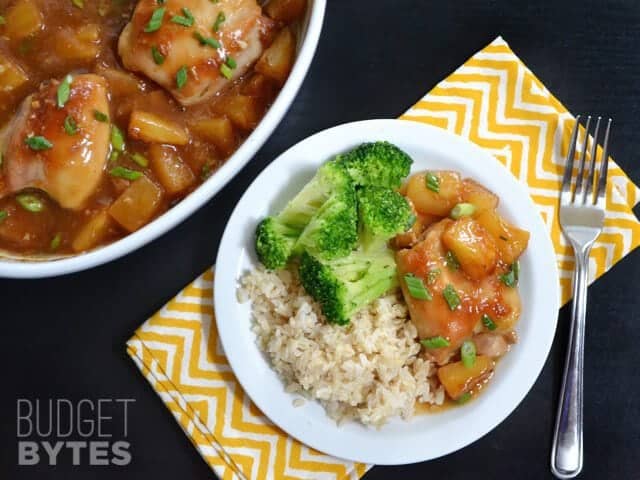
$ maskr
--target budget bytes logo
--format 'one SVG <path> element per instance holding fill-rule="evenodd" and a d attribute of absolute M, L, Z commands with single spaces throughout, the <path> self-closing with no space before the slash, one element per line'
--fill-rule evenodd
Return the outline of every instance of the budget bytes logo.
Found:
<path fill-rule="evenodd" d="M 112 465 L 127 466 L 132 461 L 131 446 L 128 440 L 128 416 L 135 399 L 82 399 L 75 401 L 64 399 L 26 399 L 22 398 L 17 400 L 17 420 L 16 425 L 18 441 L 18 464 L 23 466 L 42 465 L 59 465 L 63 464 L 101 466 Z"/>

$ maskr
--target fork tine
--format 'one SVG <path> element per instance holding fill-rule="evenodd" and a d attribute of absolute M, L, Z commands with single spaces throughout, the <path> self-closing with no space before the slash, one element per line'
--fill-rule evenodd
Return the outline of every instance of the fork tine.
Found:
<path fill-rule="evenodd" d="M 585 165 L 586 151 L 588 147 L 589 136 L 589 132 L 591 120 L 591 116 L 589 115 L 586 122 L 585 127 L 584 139 L 580 156 L 579 165 L 575 190 L 573 201 L 575 201 L 582 196 L 583 188 L 584 167 Z"/>
<path fill-rule="evenodd" d="M 576 117 L 567 155 L 561 190 L 563 195 L 570 192 L 571 184 L 571 180 L 573 168 L 576 146 L 580 123 L 579 123 L 581 116 L 577 115 Z"/>
<path fill-rule="evenodd" d="M 586 183 L 582 200 L 583 205 L 587 203 L 587 198 L 590 197 L 590 203 L 593 203 L 593 194 L 592 190 L 595 173 L 595 166 L 597 158 L 598 135 L 601 121 L 601 117 L 598 116 L 595 128 L 593 135 L 589 161 L 587 169 L 587 174 Z"/>
<path fill-rule="evenodd" d="M 602 150 L 601 164 L 600 169 L 598 184 L 596 194 L 596 198 L 598 203 L 605 200 L 606 192 L 606 188 L 608 169 L 608 145 L 609 141 L 610 129 L 613 120 L 609 118 L 607 123 Z"/>

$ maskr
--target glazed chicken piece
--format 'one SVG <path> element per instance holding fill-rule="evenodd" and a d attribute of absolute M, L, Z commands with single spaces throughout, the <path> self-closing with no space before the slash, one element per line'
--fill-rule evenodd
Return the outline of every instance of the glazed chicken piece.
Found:
<path fill-rule="evenodd" d="M 118 50 L 125 68 L 144 74 L 165 88 L 183 105 L 192 105 L 203 101 L 213 96 L 232 80 L 242 75 L 262 53 L 261 35 L 272 25 L 271 21 L 261 15 L 261 9 L 255 0 L 168 0 L 160 5 L 156 0 L 140 0 L 129 23 L 124 29 L 118 42 Z"/>
<path fill-rule="evenodd" d="M 75 210 L 80 209 L 94 192 L 101 181 L 109 150 L 110 125 L 107 118 L 109 111 L 106 80 L 102 77 L 90 74 L 72 75 L 68 98 L 60 108 L 58 104 L 58 90 L 61 82 L 57 80 L 43 83 L 37 92 L 26 98 L 0 140 L 0 150 L 3 154 L 2 173 L 3 185 L 0 189 L 0 198 L 27 188 L 36 188 L 44 191 L 64 208 Z"/>
<path fill-rule="evenodd" d="M 438 364 L 445 364 L 464 341 L 472 337 L 474 330 L 480 325 L 482 314 L 487 314 L 498 326 L 499 331 L 511 329 L 519 317 L 521 306 L 517 289 L 508 287 L 500 281 L 498 276 L 506 267 L 497 264 L 495 252 L 486 252 L 485 258 L 492 259 L 494 265 L 485 265 L 486 275 L 472 280 L 461 268 L 453 269 L 447 257 L 448 249 L 443 240 L 449 232 L 456 231 L 459 224 L 449 219 L 445 219 L 429 227 L 423 240 L 410 249 L 400 250 L 396 256 L 400 279 L 409 273 L 422 280 L 432 295 L 432 300 L 422 300 L 412 297 L 405 281 L 401 281 L 404 297 L 408 305 L 412 322 L 416 325 L 420 339 L 442 336 L 449 341 L 451 346 L 426 350 Z M 461 305 L 452 311 L 443 293 L 449 286 L 454 290 L 459 298 Z"/>

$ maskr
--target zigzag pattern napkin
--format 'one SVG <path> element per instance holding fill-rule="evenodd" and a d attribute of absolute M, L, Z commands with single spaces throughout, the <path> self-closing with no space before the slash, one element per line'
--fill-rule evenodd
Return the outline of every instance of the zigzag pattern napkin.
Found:
<path fill-rule="evenodd" d="M 216 332 L 213 307 L 213 268 L 199 277 L 139 328 L 127 344 L 128 353 L 208 464 L 221 479 L 261 480 L 266 479 L 358 479 L 371 466 L 336 459 L 315 451 L 290 438 L 261 414 L 242 390 L 229 367 Z M 467 138 L 488 150 L 528 186 L 533 199 L 538 206 L 555 245 L 559 268 L 563 304 L 570 298 L 573 257 L 557 223 L 557 201 L 563 162 L 574 118 L 553 96 L 499 37 L 439 84 L 401 118 L 436 125 Z M 611 160 L 605 229 L 592 251 L 590 279 L 596 279 L 640 243 L 640 226 L 631 209 L 640 197 L 640 192 L 619 167 Z"/>

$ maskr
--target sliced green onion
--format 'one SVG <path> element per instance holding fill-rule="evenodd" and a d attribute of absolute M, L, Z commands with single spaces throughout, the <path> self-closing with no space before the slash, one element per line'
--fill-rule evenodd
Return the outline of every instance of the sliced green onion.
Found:
<path fill-rule="evenodd" d="M 124 151 L 125 147 L 125 142 L 124 135 L 120 129 L 115 125 L 113 124 L 111 128 L 111 144 L 114 149 L 120 152 Z"/>
<path fill-rule="evenodd" d="M 5 25 L 6 23 L 6 21 L 4 17 L 0 15 L 0 25 Z"/>
<path fill-rule="evenodd" d="M 447 268 L 454 271 L 458 270 L 460 267 L 459 261 L 455 255 L 452 251 L 448 251 L 445 255 L 445 261 Z"/>
<path fill-rule="evenodd" d="M 98 110 L 94 110 L 93 113 L 94 117 L 97 121 L 105 123 L 109 121 L 109 119 L 108 115 Z"/>
<path fill-rule="evenodd" d="M 115 163 L 119 157 L 120 154 L 121 153 L 116 150 L 112 150 L 109 156 L 109 160 L 111 163 Z"/>
<path fill-rule="evenodd" d="M 476 348 L 474 342 L 470 340 L 468 340 L 462 343 L 461 350 L 461 359 L 464 366 L 468 368 L 472 367 L 475 363 L 476 357 Z"/>
<path fill-rule="evenodd" d="M 184 86 L 187 82 L 187 66 L 183 66 L 177 71 L 176 76 L 176 85 L 178 89 L 180 89 L 184 87 Z"/>
<path fill-rule="evenodd" d="M 144 175 L 141 172 L 129 169 L 121 166 L 118 166 L 109 171 L 110 175 L 132 181 L 136 180 Z"/>
<path fill-rule="evenodd" d="M 442 291 L 444 297 L 451 311 L 455 310 L 459 307 L 461 302 L 459 297 L 454 287 L 449 283 Z"/>
<path fill-rule="evenodd" d="M 213 31 L 218 32 L 222 24 L 226 19 L 224 12 L 219 12 L 219 13 L 215 22 L 213 26 Z"/>
<path fill-rule="evenodd" d="M 466 392 L 461 395 L 455 400 L 457 404 L 464 404 L 468 402 L 472 397 L 471 393 L 470 392 Z"/>
<path fill-rule="evenodd" d="M 409 273 L 404 276 L 405 282 L 409 291 L 410 295 L 414 298 L 421 300 L 425 300 L 432 301 L 432 296 L 428 289 L 424 285 L 422 280 L 414 275 Z"/>
<path fill-rule="evenodd" d="M 47 139 L 43 136 L 35 136 L 31 135 L 25 139 L 25 144 L 30 148 L 35 151 L 47 150 L 53 147 L 53 144 Z"/>
<path fill-rule="evenodd" d="M 235 59 L 234 58 L 229 56 L 229 57 L 226 58 L 226 65 L 232 69 L 234 69 L 237 67 L 237 63 Z"/>
<path fill-rule="evenodd" d="M 194 37 L 199 41 L 201 45 L 205 46 L 209 46 L 213 48 L 217 49 L 221 48 L 221 45 L 219 41 L 214 38 L 210 37 L 204 37 L 201 33 L 197 32 L 194 32 Z"/>
<path fill-rule="evenodd" d="M 425 176 L 425 183 L 427 188 L 437 193 L 439 193 L 440 187 L 440 183 L 439 179 L 435 174 L 431 172 L 427 172 Z"/>
<path fill-rule="evenodd" d="M 42 211 L 44 207 L 43 202 L 37 197 L 33 195 L 27 194 L 21 194 L 16 197 L 17 202 L 26 210 L 33 213 L 37 213 Z"/>
<path fill-rule="evenodd" d="M 507 286 L 513 288 L 518 285 L 519 275 L 519 271 L 520 269 L 518 260 L 512 264 L 510 269 L 508 273 L 499 276 L 500 280 Z"/>
<path fill-rule="evenodd" d="M 0 223 L 5 220 L 8 216 L 9 215 L 7 211 L 3 210 L 0 210 Z"/>
<path fill-rule="evenodd" d="M 159 30 L 162 24 L 163 19 L 165 12 L 165 7 L 161 7 L 154 10 L 150 19 L 144 30 L 145 33 L 151 33 Z"/>
<path fill-rule="evenodd" d="M 464 216 L 470 216 L 474 214 L 476 210 L 476 205 L 469 203 L 459 203 L 450 211 L 450 217 L 453 219 L 458 219 Z"/>
<path fill-rule="evenodd" d="M 147 158 L 141 154 L 136 152 L 136 153 L 131 154 L 131 158 L 135 163 L 144 168 L 146 168 L 147 167 L 149 163 Z"/>
<path fill-rule="evenodd" d="M 163 64 L 165 60 L 165 56 L 161 53 L 157 46 L 153 45 L 151 48 L 151 53 L 155 64 L 159 65 Z"/>
<path fill-rule="evenodd" d="M 483 314 L 481 318 L 481 320 L 483 324 L 488 330 L 492 331 L 496 329 L 497 327 L 496 325 L 489 315 L 485 314 Z"/>
<path fill-rule="evenodd" d="M 427 277 L 427 284 L 429 285 L 435 283 L 436 280 L 441 273 L 441 269 L 433 269 L 428 272 Z"/>
<path fill-rule="evenodd" d="M 58 87 L 57 92 L 57 104 L 58 108 L 62 108 L 70 98 L 70 87 L 72 80 L 72 75 L 66 75 L 63 79 Z"/>
<path fill-rule="evenodd" d="M 431 338 L 425 339 L 421 339 L 420 342 L 423 346 L 430 349 L 441 348 L 450 346 L 450 342 L 445 338 L 441 336 L 436 336 Z"/>
<path fill-rule="evenodd" d="M 182 8 L 182 13 L 183 11 L 184 16 L 176 15 L 171 18 L 171 22 L 187 27 L 193 26 L 194 22 L 194 18 L 190 10 L 186 8 Z"/>
<path fill-rule="evenodd" d="M 63 127 L 66 133 L 71 136 L 71 135 L 75 135 L 78 131 L 78 127 L 76 122 L 72 115 L 68 115 L 65 119 L 63 123 Z"/>
<path fill-rule="evenodd" d="M 57 233 L 53 238 L 50 243 L 50 250 L 54 251 L 58 249 L 61 243 L 61 234 L 59 233 Z"/>
<path fill-rule="evenodd" d="M 220 71 L 223 76 L 228 79 L 231 79 L 233 75 L 232 69 L 227 66 L 226 64 L 222 64 L 220 67 Z"/>
<path fill-rule="evenodd" d="M 71 0 L 72 4 L 76 7 L 80 9 L 83 9 L 84 7 L 84 0 Z"/>

